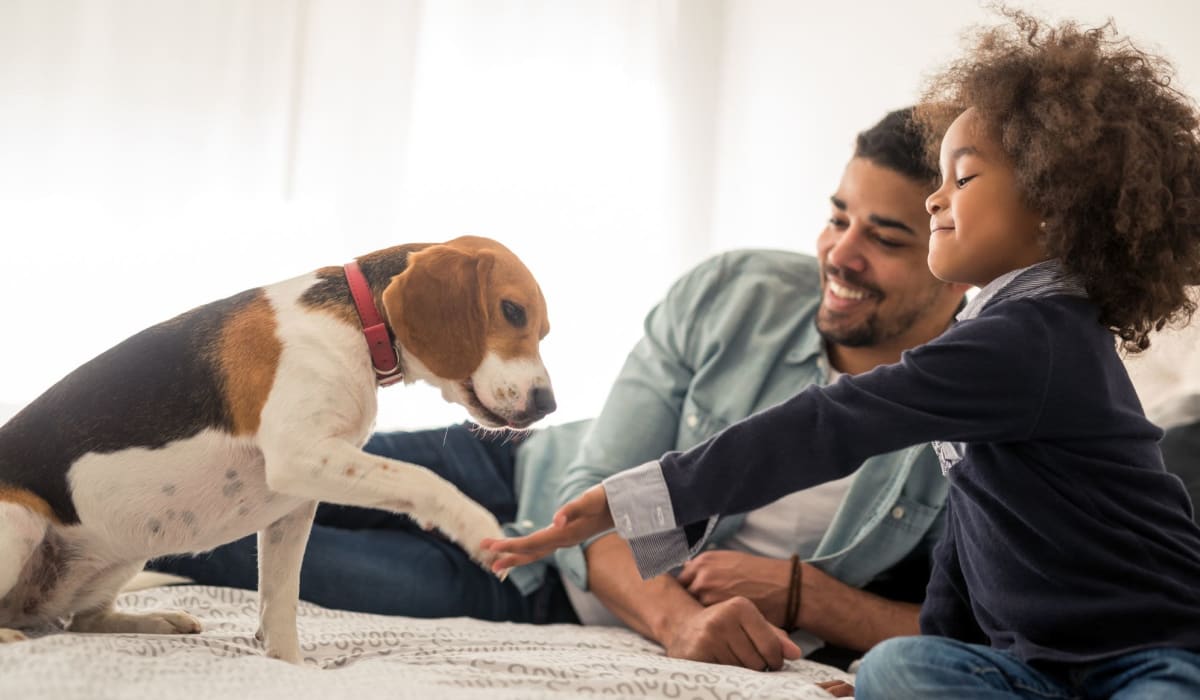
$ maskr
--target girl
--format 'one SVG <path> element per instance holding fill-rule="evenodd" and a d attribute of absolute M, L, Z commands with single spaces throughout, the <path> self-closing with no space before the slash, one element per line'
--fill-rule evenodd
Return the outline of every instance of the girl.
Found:
<path fill-rule="evenodd" d="M 943 183 L 927 200 L 931 230 L 929 267 L 942 280 L 979 285 L 982 289 L 943 336 L 904 355 L 900 363 L 809 390 L 737 424 L 684 454 L 676 452 L 607 480 L 560 510 L 553 526 L 528 537 L 484 543 L 501 554 L 496 569 L 521 564 L 614 526 L 629 541 L 644 577 L 669 570 L 702 548 L 715 514 L 749 510 L 796 490 L 851 473 L 866 457 L 932 439 L 950 484 L 945 537 L 938 547 L 921 619 L 923 636 L 885 641 L 865 656 L 857 680 L 859 698 L 1120 697 L 1200 697 L 1200 530 L 1191 520 L 1191 505 L 1179 479 L 1165 472 L 1158 446 L 1162 432 L 1146 420 L 1117 353 L 1113 333 L 1130 353 L 1148 347 L 1150 332 L 1195 311 L 1184 285 L 1200 282 L 1200 141 L 1193 103 L 1171 88 L 1166 63 L 1119 39 L 1111 26 L 1084 31 L 1069 23 L 1048 30 L 1026 14 L 1011 12 L 1012 25 L 984 31 L 973 52 L 933 81 L 918 121 L 931 133 L 943 133 L 938 158 Z M 730 483 L 728 465 L 741 465 L 742 480 Z"/>

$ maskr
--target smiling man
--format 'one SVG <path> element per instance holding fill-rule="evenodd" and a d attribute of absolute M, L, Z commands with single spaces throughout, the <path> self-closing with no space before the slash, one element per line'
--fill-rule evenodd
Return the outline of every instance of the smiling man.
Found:
<path fill-rule="evenodd" d="M 682 277 L 645 321 L 646 336 L 633 349 L 597 419 L 534 431 L 523 441 L 458 426 L 434 431 L 376 434 L 365 449 L 430 467 L 496 514 L 511 534 L 527 534 L 548 524 L 556 507 L 611 474 L 694 445 L 742 418 L 781 402 L 807 386 L 898 361 L 903 350 L 928 341 L 947 328 L 966 288 L 936 280 L 926 267 L 929 231 L 924 199 L 934 188 L 934 174 L 923 161 L 923 143 L 900 110 L 863 133 L 831 199 L 830 219 L 818 238 L 817 257 L 784 251 L 735 251 L 712 258 Z M 376 511 L 321 506 L 308 546 L 301 581 L 301 597 L 331 607 L 423 617 L 464 615 L 496 620 L 625 624 L 662 644 L 670 656 L 763 669 L 796 652 L 782 630 L 820 660 L 842 664 L 884 638 L 914 633 L 946 489 L 936 458 L 927 446 L 875 457 L 846 479 L 786 497 L 768 507 L 720 521 L 710 541 L 718 548 L 691 561 L 678 575 L 641 581 L 627 546 L 614 533 L 519 570 L 502 582 L 471 562 L 459 548 L 403 518 Z M 159 561 L 154 566 L 206 583 L 254 587 L 256 575 L 254 544 L 249 538 L 200 558 Z"/>
<path fill-rule="evenodd" d="M 564 476 L 557 500 L 563 503 L 616 472 L 695 445 L 730 424 L 787 399 L 811 383 L 823 384 L 899 361 L 902 351 L 933 339 L 950 325 L 968 287 L 934 279 L 927 266 L 929 223 L 923 200 L 936 184 L 906 110 L 892 113 L 860 135 L 831 203 L 830 219 L 818 238 L 816 258 L 782 251 L 734 251 L 706 261 L 679 281 L 646 320 L 646 335 L 629 357 L 599 418 L 594 422 Z M 762 668 L 775 666 L 788 649 L 781 628 L 817 659 L 840 664 L 886 638 L 917 633 L 919 604 L 928 580 L 930 550 L 938 534 L 946 486 L 934 453 L 925 445 L 869 459 L 850 477 L 790 495 L 756 511 L 720 520 L 708 542 L 714 548 L 691 560 L 679 573 L 642 581 L 626 544 L 614 532 L 555 556 L 582 621 L 599 624 L 613 617 L 662 644 L 671 656 Z M 544 523 L 552 510 L 533 518 Z"/>

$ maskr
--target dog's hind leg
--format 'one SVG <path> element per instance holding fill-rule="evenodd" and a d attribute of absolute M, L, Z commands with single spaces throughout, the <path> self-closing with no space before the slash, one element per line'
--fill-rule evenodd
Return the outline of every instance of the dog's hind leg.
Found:
<path fill-rule="evenodd" d="M 14 593 L 22 573 L 31 555 L 44 539 L 48 521 L 19 503 L 0 502 L 0 643 L 20 641 L 26 638 L 20 631 L 3 627 L 4 624 L 11 624 L 16 615 L 15 607 L 25 605 L 25 601 L 17 601 Z"/>
<path fill-rule="evenodd" d="M 122 586 L 144 567 L 144 561 L 110 567 L 85 584 L 85 590 L 80 593 L 85 599 L 81 606 L 84 610 L 75 614 L 68 627 L 68 631 L 88 633 L 191 634 L 201 632 L 201 625 L 195 618 L 182 612 L 168 611 L 139 614 L 122 613 L 115 610 L 114 601 Z"/>
<path fill-rule="evenodd" d="M 301 663 L 297 625 L 297 612 L 301 564 L 318 502 L 312 501 L 297 508 L 258 534 L 260 611 L 260 624 L 257 637 L 265 642 L 267 656 L 297 664 Z"/>

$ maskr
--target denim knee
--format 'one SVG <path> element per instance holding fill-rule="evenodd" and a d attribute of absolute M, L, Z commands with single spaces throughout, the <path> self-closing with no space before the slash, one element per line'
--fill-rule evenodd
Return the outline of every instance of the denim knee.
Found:
<path fill-rule="evenodd" d="M 921 698 L 928 700 L 971 698 L 975 700 L 1023 697 L 1066 700 L 1070 695 L 1057 681 L 1018 659 L 1008 652 L 937 636 L 895 638 L 884 642 L 870 651 L 864 658 L 855 682 L 858 700 L 870 700 L 876 698 Z"/>
<path fill-rule="evenodd" d="M 864 656 L 855 680 L 856 696 L 860 700 L 869 700 L 873 698 L 887 698 L 906 697 L 900 690 L 912 687 L 911 670 L 931 655 L 931 642 L 936 644 L 936 638 L 924 637 L 899 637 L 886 640 L 876 645 Z"/>
<path fill-rule="evenodd" d="M 1136 652 L 1093 666 L 1084 673 L 1081 685 L 1096 696 L 1126 699 L 1150 700 L 1200 697 L 1200 655 L 1180 649 L 1162 648 Z"/>

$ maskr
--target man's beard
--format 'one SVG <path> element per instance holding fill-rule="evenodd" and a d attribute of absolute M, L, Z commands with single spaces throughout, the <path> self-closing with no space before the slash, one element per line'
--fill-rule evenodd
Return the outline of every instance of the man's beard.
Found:
<path fill-rule="evenodd" d="M 817 318 L 817 328 L 820 335 L 827 345 L 832 344 L 848 347 L 865 347 L 874 345 L 878 342 L 879 334 L 878 314 L 873 314 L 863 322 L 847 328 L 832 326 L 823 320 L 820 311 Z"/>
<path fill-rule="evenodd" d="M 885 322 L 879 317 L 878 312 L 873 313 L 864 321 L 849 327 L 841 327 L 836 324 L 831 324 L 822 318 L 822 310 L 818 312 L 816 326 L 820 335 L 827 345 L 834 344 L 846 347 L 872 347 L 894 339 L 913 326 L 924 311 L 920 308 L 906 311 L 902 316 Z"/>
<path fill-rule="evenodd" d="M 836 314 L 832 320 L 824 315 L 834 313 L 826 311 L 823 300 L 818 310 L 816 325 L 820 335 L 827 345 L 834 344 L 846 347 L 872 347 L 888 342 L 904 334 L 926 313 L 930 312 L 937 295 L 936 289 L 931 289 L 927 298 L 917 301 L 891 318 L 885 320 L 879 316 L 879 305 L 888 297 L 880 289 L 857 278 L 855 274 L 828 265 L 825 269 L 826 287 L 830 277 L 843 283 L 865 291 L 872 296 L 876 304 L 875 310 L 863 321 L 852 326 L 845 327 L 837 323 Z"/>

